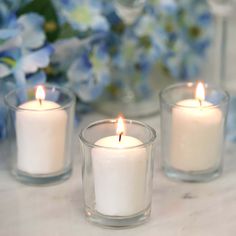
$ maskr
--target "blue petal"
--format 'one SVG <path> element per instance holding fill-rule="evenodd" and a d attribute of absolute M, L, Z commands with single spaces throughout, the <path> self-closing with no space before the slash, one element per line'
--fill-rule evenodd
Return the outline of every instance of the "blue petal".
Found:
<path fill-rule="evenodd" d="M 22 68 L 24 72 L 28 73 L 32 73 L 36 72 L 39 68 L 44 68 L 49 65 L 50 60 L 50 56 L 53 50 L 53 48 L 52 47 L 48 45 L 48 46 L 33 52 L 27 55 L 22 58 Z"/>
<path fill-rule="evenodd" d="M 0 78 L 5 77 L 11 74 L 11 69 L 7 66 L 4 64 L 0 62 Z"/>
<path fill-rule="evenodd" d="M 26 14 L 19 17 L 17 21 L 22 28 L 22 34 L 23 46 L 26 48 L 33 49 L 41 47 L 45 42 L 46 38 L 43 28 L 44 22 L 44 18 L 39 15 L 35 13 L 28 13 L 30 14 Z"/>
<path fill-rule="evenodd" d="M 6 107 L 2 104 L 0 104 L 0 140 L 1 140 L 5 138 L 6 138 L 7 134 L 7 111 Z"/>
<path fill-rule="evenodd" d="M 102 84 L 96 83 L 96 81 L 94 79 L 94 75 L 90 76 L 92 77 L 85 79 L 89 82 L 85 83 L 75 83 L 71 84 L 74 86 L 72 88 L 75 92 L 83 101 L 88 102 L 89 102 L 95 99 L 101 95 L 104 89 L 104 85 Z"/>
<path fill-rule="evenodd" d="M 33 86 L 46 83 L 46 75 L 43 71 L 39 71 L 39 72 L 29 76 L 28 78 L 27 76 L 27 82 L 28 84 Z"/>
<path fill-rule="evenodd" d="M 15 37 L 20 33 L 20 30 L 16 28 L 14 29 L 1 29 L 0 32 L 0 39 L 3 40 L 4 40 Z"/>
<path fill-rule="evenodd" d="M 70 67 L 67 73 L 68 77 L 71 81 L 75 81 L 80 83 L 87 80 L 86 74 L 89 74 L 92 67 L 92 65 L 89 59 L 87 54 L 82 54 L 81 57 L 74 61 Z"/>
<path fill-rule="evenodd" d="M 18 87 L 22 88 L 26 86 L 26 78 L 24 73 L 18 65 L 13 71 L 13 74 L 15 78 L 17 87 Z M 25 100 L 25 95 L 24 98 Z"/>

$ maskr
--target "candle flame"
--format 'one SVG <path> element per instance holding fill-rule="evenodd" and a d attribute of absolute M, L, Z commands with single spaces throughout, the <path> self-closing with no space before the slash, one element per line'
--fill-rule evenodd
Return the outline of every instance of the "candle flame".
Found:
<path fill-rule="evenodd" d="M 35 97 L 41 104 L 41 101 L 45 99 L 46 94 L 45 93 L 44 87 L 41 85 L 39 85 L 38 87 L 37 85 Z"/>
<path fill-rule="evenodd" d="M 195 98 L 200 101 L 200 103 L 205 100 L 205 91 L 204 84 L 201 82 L 200 81 L 197 85 L 196 90 Z"/>
<path fill-rule="evenodd" d="M 119 142 L 121 141 L 121 137 L 123 133 L 124 135 L 124 129 L 125 131 L 124 126 L 124 124 L 123 119 L 124 118 L 120 117 L 118 118 L 117 127 L 116 131 L 119 136 Z"/>

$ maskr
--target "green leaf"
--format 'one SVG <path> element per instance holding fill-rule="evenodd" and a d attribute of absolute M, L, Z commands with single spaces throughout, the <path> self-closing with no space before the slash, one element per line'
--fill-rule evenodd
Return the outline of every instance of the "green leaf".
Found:
<path fill-rule="evenodd" d="M 68 23 L 65 23 L 61 29 L 60 34 L 60 38 L 62 39 L 72 37 L 76 35 L 74 30 L 72 28 Z"/>
<path fill-rule="evenodd" d="M 24 6 L 17 12 L 18 16 L 28 13 L 33 12 L 37 13 L 41 15 L 45 18 L 45 22 L 44 29 L 46 33 L 48 40 L 48 41 L 52 42 L 56 40 L 58 38 L 60 31 L 60 27 L 58 21 L 57 14 L 53 4 L 51 1 L 52 0 L 33 0 L 33 1 Z"/>

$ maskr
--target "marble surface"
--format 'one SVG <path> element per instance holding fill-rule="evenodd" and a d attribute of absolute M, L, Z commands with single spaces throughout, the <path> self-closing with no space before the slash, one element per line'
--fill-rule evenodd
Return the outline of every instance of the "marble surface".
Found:
<path fill-rule="evenodd" d="M 174 182 L 166 178 L 161 172 L 158 165 L 158 152 L 156 156 L 152 209 L 152 214 L 150 220 L 146 224 L 130 229 L 118 230 L 104 229 L 90 223 L 86 219 L 83 212 L 83 207 L 81 178 L 80 157 L 78 147 L 78 137 L 76 134 L 75 143 L 74 172 L 70 179 L 60 184 L 48 187 L 37 187 L 27 186 L 17 182 L 13 179 L 9 173 L 7 161 L 8 157 L 5 151 L 5 145 L 1 143 L 0 150 L 0 236 L 60 236 L 68 235 L 73 236 L 78 235 L 87 236 L 108 236 L 112 235 L 133 236 L 145 235 L 178 236 L 209 236 L 213 235 L 236 236 L 236 168 L 236 145 L 231 144 L 227 144 L 225 155 L 225 166 L 223 175 L 218 179 L 211 182 L 194 184 L 178 182 Z M 80 124 L 81 127 L 95 120 L 103 118 L 101 115 L 94 114 L 90 114 L 85 116 Z M 159 132 L 159 117 L 154 117 L 150 119 L 142 120 L 153 126 Z"/>

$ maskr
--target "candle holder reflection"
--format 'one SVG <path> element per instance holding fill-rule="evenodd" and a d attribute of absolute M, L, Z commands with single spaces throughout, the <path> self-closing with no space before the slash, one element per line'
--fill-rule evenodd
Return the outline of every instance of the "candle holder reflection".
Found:
<path fill-rule="evenodd" d="M 92 222 L 109 227 L 127 227 L 143 223 L 149 218 L 151 207 L 152 184 L 154 149 L 154 144 L 156 137 L 155 131 L 150 127 L 140 122 L 128 120 L 119 120 L 119 122 L 116 120 L 103 120 L 91 124 L 81 132 L 80 137 L 83 160 L 83 183 L 85 207 L 85 212 L 88 219 Z M 117 122 L 118 123 L 117 132 L 116 131 Z M 121 132 L 123 136 L 120 138 Z"/>
<path fill-rule="evenodd" d="M 5 101 L 8 106 L 11 117 L 11 131 L 12 139 L 11 143 L 12 147 L 12 155 L 14 158 L 12 165 L 13 174 L 18 180 L 27 184 L 48 184 L 67 179 L 71 174 L 72 170 L 71 149 L 74 111 L 74 97 L 69 90 L 56 87 L 44 86 L 39 86 L 36 88 L 31 88 L 17 89 L 11 92 L 6 96 Z"/>
<path fill-rule="evenodd" d="M 161 143 L 162 165 L 164 173 L 169 177 L 186 181 L 191 181 L 195 182 L 202 181 L 207 181 L 220 176 L 223 166 L 224 135 L 225 131 L 225 122 L 228 110 L 228 105 L 229 97 L 227 93 L 221 89 L 217 88 L 201 83 L 197 84 L 191 83 L 173 85 L 162 91 L 160 95 L 161 103 L 161 125 L 162 139 Z"/>

